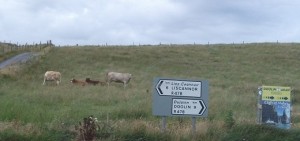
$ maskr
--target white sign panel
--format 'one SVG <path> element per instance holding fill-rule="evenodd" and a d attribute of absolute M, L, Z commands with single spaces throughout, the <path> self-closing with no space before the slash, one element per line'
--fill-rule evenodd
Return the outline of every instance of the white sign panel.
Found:
<path fill-rule="evenodd" d="M 159 95 L 162 96 L 170 96 L 187 97 L 201 97 L 201 81 L 193 81 L 175 80 L 159 80 L 159 81 L 156 86 L 156 89 Z"/>
<path fill-rule="evenodd" d="M 153 97 L 152 109 L 153 115 L 162 116 L 183 116 L 208 117 L 208 96 L 209 84 L 207 80 L 187 80 L 183 79 L 161 78 L 155 78 L 152 85 L 153 90 L 152 99 Z"/>
<path fill-rule="evenodd" d="M 186 99 L 173 99 L 172 102 L 172 115 L 202 115 L 206 109 L 206 107 L 203 101 L 202 100 Z"/>

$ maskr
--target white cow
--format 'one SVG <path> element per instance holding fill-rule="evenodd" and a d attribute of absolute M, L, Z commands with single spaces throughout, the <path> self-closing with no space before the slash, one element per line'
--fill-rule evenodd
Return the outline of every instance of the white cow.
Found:
<path fill-rule="evenodd" d="M 108 87 L 111 82 L 123 83 L 125 89 L 126 86 L 130 81 L 132 77 L 132 74 L 126 73 L 110 72 L 109 71 L 106 75 L 106 81 L 108 85 Z"/>
<path fill-rule="evenodd" d="M 44 76 L 44 80 L 43 85 L 45 85 L 46 81 L 56 81 L 56 83 L 58 86 L 61 80 L 61 73 L 56 71 L 47 71 Z"/>

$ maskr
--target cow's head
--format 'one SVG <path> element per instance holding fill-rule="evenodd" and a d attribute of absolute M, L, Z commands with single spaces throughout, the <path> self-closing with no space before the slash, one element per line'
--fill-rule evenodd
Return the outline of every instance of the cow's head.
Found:
<path fill-rule="evenodd" d="M 73 79 L 70 80 L 71 83 L 74 83 L 75 81 L 74 77 Z"/>

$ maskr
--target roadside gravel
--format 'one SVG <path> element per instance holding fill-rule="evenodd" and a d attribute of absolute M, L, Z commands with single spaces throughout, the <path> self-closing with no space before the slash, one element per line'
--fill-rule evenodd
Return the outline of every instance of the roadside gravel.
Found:
<path fill-rule="evenodd" d="M 8 66 L 18 63 L 23 63 L 27 62 L 30 58 L 38 54 L 31 52 L 26 52 L 15 56 L 3 61 L 4 62 L 0 62 L 0 69 L 2 69 Z"/>

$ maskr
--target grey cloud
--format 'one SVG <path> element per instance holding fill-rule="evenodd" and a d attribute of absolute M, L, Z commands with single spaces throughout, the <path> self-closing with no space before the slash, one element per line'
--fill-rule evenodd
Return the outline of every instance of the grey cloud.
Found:
<path fill-rule="evenodd" d="M 18 42 L 37 42 L 51 39 L 58 44 L 102 44 L 106 43 L 113 44 L 130 44 L 134 43 L 148 44 L 169 43 L 205 43 L 210 42 L 214 43 L 251 42 L 258 42 L 282 40 L 283 41 L 299 41 L 300 28 L 298 26 L 299 20 L 297 17 L 299 2 L 295 0 L 289 1 L 280 0 L 276 1 L 266 0 L 267 1 L 255 0 L 251 1 L 245 0 L 235 0 L 231 1 L 213 0 L 208 1 L 202 0 L 192 0 L 188 1 L 176 0 L 113 0 L 109 1 L 97 0 L 80 0 L 76 1 L 44 0 L 39 1 L 35 0 L 9 0 L 11 1 L 0 0 L 0 22 L 1 40 L 10 40 Z"/>

